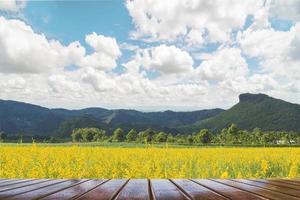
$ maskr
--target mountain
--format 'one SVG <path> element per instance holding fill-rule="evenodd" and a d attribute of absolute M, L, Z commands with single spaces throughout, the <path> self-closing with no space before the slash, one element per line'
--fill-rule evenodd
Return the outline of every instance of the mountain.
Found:
<path fill-rule="evenodd" d="M 275 130 L 296 131 L 300 131 L 300 105 L 291 103 L 278 99 L 273 98 L 264 94 L 251 94 L 248 93 L 239 95 L 239 102 L 231 108 L 211 118 L 199 121 L 189 126 L 190 129 L 197 130 L 204 128 L 207 128 L 214 132 L 220 131 L 222 128 L 227 127 L 232 123 L 236 123 L 239 128 L 247 130 L 251 130 L 257 127 L 263 130 Z"/>
<path fill-rule="evenodd" d="M 100 108 L 89 108 L 78 110 L 56 109 L 51 109 L 31 104 L 14 101 L 0 100 L 0 130 L 3 131 L 8 135 L 17 135 L 21 134 L 26 135 L 54 136 L 63 137 L 68 137 L 74 128 L 87 127 L 98 127 L 107 130 L 110 134 L 115 128 L 120 127 L 126 130 L 133 128 L 140 130 L 150 128 L 178 133 L 177 127 L 184 126 L 215 116 L 224 111 L 225 110 L 219 109 L 204 110 L 189 112 L 175 112 L 171 111 L 157 112 L 142 112 L 134 110 L 127 110 L 123 109 L 115 110 L 111 110 Z"/>
<path fill-rule="evenodd" d="M 149 128 L 175 133 L 191 133 L 200 129 L 207 128 L 214 132 L 217 132 L 233 123 L 237 124 L 238 128 L 249 130 L 257 127 L 263 130 L 271 130 L 300 131 L 300 105 L 291 103 L 262 94 L 251 94 L 247 93 L 239 95 L 239 102 L 231 108 L 225 111 L 221 109 L 215 109 L 186 112 L 176 112 L 172 111 L 156 112 L 144 112 L 122 109 L 112 110 L 101 108 L 89 108 L 78 110 L 56 109 L 51 109 L 35 105 L 14 101 L 0 100 L 0 131 L 4 131 L 7 135 L 14 136 L 21 134 L 25 135 L 54 136 L 64 138 L 68 138 L 71 132 L 74 128 L 89 127 L 96 127 L 104 129 L 110 134 L 115 129 L 120 127 L 127 131 L 133 127 L 139 131 Z"/>

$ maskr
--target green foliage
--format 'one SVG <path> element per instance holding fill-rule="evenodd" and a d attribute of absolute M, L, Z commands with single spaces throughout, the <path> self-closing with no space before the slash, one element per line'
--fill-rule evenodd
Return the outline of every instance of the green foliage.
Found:
<path fill-rule="evenodd" d="M 196 123 L 187 127 L 193 130 L 197 130 L 206 128 L 215 133 L 219 132 L 219 131 L 233 123 L 244 130 L 250 131 L 259 126 L 263 131 L 279 131 L 283 130 L 288 131 L 300 131 L 300 105 L 296 104 L 289 103 L 282 100 L 273 98 L 266 95 L 260 94 L 241 94 L 239 103 L 235 105 L 231 108 L 215 116 L 208 119 L 203 120 Z"/>
<path fill-rule="evenodd" d="M 194 140 L 195 143 L 199 143 L 204 144 L 210 143 L 212 138 L 211 134 L 210 134 L 208 129 L 202 129 L 199 133 L 195 135 Z"/>
<path fill-rule="evenodd" d="M 105 137 L 105 131 L 97 128 L 78 128 L 73 130 L 71 135 L 73 142 L 79 142 L 81 141 L 86 142 L 99 141 L 103 141 L 103 140 Z"/>
<path fill-rule="evenodd" d="M 123 129 L 119 128 L 118 128 L 113 132 L 112 139 L 114 142 L 120 142 L 125 140 L 125 137 Z"/>
<path fill-rule="evenodd" d="M 170 143 L 174 143 L 175 141 L 175 139 L 172 134 L 168 134 L 167 138 L 167 142 Z"/>
<path fill-rule="evenodd" d="M 168 135 L 164 132 L 161 132 L 157 133 L 154 137 L 154 141 L 157 142 L 166 142 L 168 137 Z"/>
<path fill-rule="evenodd" d="M 138 137 L 137 139 L 138 141 L 143 143 L 147 143 L 151 142 L 153 137 L 155 133 L 152 129 L 149 128 L 144 131 L 142 131 L 138 133 Z"/>
<path fill-rule="evenodd" d="M 0 142 L 3 142 L 7 137 L 7 136 L 4 131 L 0 131 Z"/>
<path fill-rule="evenodd" d="M 131 129 L 126 136 L 126 141 L 131 142 L 136 141 L 137 137 L 137 131 L 135 129 Z"/>

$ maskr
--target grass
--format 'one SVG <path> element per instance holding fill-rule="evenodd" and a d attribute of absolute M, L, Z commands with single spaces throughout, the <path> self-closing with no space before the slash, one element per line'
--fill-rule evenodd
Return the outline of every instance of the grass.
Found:
<path fill-rule="evenodd" d="M 219 144 L 185 144 L 163 143 L 151 143 L 147 144 L 131 142 L 90 142 L 86 143 L 82 142 L 82 143 L 65 142 L 63 143 L 34 143 L 38 146 L 72 146 L 93 147 L 103 147 L 124 148 L 138 148 L 136 147 L 145 148 L 152 147 L 163 148 L 167 147 L 178 148 L 198 148 L 219 147 L 223 148 L 250 147 L 300 147 L 300 145 L 298 144 L 294 144 L 290 145 L 286 144 L 270 144 L 266 145 L 256 144 L 247 144 L 249 145 L 243 144 L 239 145 L 233 144 L 227 144 L 223 145 Z M 0 147 L 3 146 L 32 146 L 32 143 L 22 143 L 6 142 L 4 143 L 0 143 Z"/>

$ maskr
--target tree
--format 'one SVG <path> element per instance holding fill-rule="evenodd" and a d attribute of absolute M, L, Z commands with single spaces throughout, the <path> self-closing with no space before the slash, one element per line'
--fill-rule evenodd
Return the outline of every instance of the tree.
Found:
<path fill-rule="evenodd" d="M 167 142 L 170 143 L 174 143 L 175 141 L 175 140 L 172 134 L 168 134 L 167 138 Z"/>
<path fill-rule="evenodd" d="M 105 131 L 97 128 L 78 128 L 73 130 L 71 136 L 73 141 L 75 142 L 82 141 L 86 142 L 97 141 L 102 141 L 105 136 Z"/>
<path fill-rule="evenodd" d="M 136 141 L 137 137 L 137 131 L 135 129 L 131 129 L 126 136 L 126 141 L 127 141 L 131 142 Z"/>
<path fill-rule="evenodd" d="M 83 128 L 85 129 L 80 129 L 82 130 L 81 134 L 84 142 L 91 142 L 93 139 L 96 131 L 91 128 Z"/>
<path fill-rule="evenodd" d="M 227 143 L 227 128 L 223 128 L 221 132 L 218 137 L 219 138 L 219 142 L 223 144 Z"/>
<path fill-rule="evenodd" d="M 125 137 L 124 138 L 124 133 L 123 129 L 119 128 L 118 128 L 113 132 L 112 139 L 113 141 L 118 142 L 124 141 Z"/>
<path fill-rule="evenodd" d="M 7 137 L 7 136 L 4 131 L 0 131 L 0 142 L 4 141 Z"/>
<path fill-rule="evenodd" d="M 155 135 L 154 141 L 157 142 L 166 142 L 167 140 L 168 135 L 164 132 L 160 131 L 162 132 L 159 132 L 159 133 Z"/>
<path fill-rule="evenodd" d="M 261 143 L 261 138 L 263 133 L 262 132 L 260 128 L 254 128 L 252 132 L 252 142 L 253 144 L 257 144 Z"/>
<path fill-rule="evenodd" d="M 186 137 L 185 139 L 184 135 L 180 134 L 177 134 L 175 137 L 175 142 L 179 144 L 183 144 L 186 143 Z"/>
<path fill-rule="evenodd" d="M 71 136 L 73 141 L 74 142 L 78 142 L 82 140 L 81 130 L 79 129 L 74 129 L 72 132 Z"/>
<path fill-rule="evenodd" d="M 105 134 L 106 132 L 105 131 L 101 129 L 97 129 L 97 130 L 94 135 L 93 137 L 93 141 L 103 141 L 105 139 L 106 135 Z"/>
<path fill-rule="evenodd" d="M 192 135 L 188 135 L 187 137 L 187 141 L 190 145 L 191 144 L 194 142 L 194 139 Z"/>
<path fill-rule="evenodd" d="M 236 125 L 237 124 L 231 124 L 227 131 L 227 136 L 229 140 L 229 137 L 231 141 L 229 142 L 235 144 L 239 143 L 238 139 L 239 133 L 239 131 Z"/>
<path fill-rule="evenodd" d="M 155 132 L 151 129 L 149 128 L 144 131 L 139 132 L 138 137 L 138 141 L 143 143 L 147 143 L 152 141 L 153 137 L 155 134 Z"/>
<path fill-rule="evenodd" d="M 195 135 L 194 141 L 197 143 L 200 143 L 205 144 L 210 143 L 211 139 L 212 139 L 211 134 L 210 134 L 208 129 L 202 129 L 199 133 Z"/>

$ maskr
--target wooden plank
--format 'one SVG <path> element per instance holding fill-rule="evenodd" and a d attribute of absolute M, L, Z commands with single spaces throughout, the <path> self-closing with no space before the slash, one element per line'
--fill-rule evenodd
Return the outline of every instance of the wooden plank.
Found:
<path fill-rule="evenodd" d="M 185 195 L 178 189 L 176 185 L 175 185 L 170 181 L 166 179 L 153 179 L 149 181 L 153 192 L 154 199 L 157 200 L 165 200 L 169 199 L 176 200 L 191 199 Z"/>
<path fill-rule="evenodd" d="M 289 182 L 280 182 L 273 180 L 257 179 L 252 179 L 250 180 L 255 181 L 269 184 L 277 186 L 283 189 L 285 188 L 289 188 L 293 189 L 300 190 L 300 185 L 296 185 L 292 184 Z"/>
<path fill-rule="evenodd" d="M 239 182 L 236 180 L 215 180 L 217 181 L 230 186 L 255 194 L 271 199 L 276 200 L 281 200 L 285 199 L 294 200 L 299 200 L 299 198 L 287 195 L 281 193 L 268 190 L 258 187 L 242 183 L 243 182 Z"/>
<path fill-rule="evenodd" d="M 116 199 L 121 200 L 150 200 L 152 195 L 150 191 L 149 193 L 149 184 L 147 179 L 131 179 L 126 185 L 120 192 L 116 198 Z"/>
<path fill-rule="evenodd" d="M 11 182 L 16 180 L 20 180 L 18 179 L 3 179 L 0 183 L 0 185 L 3 185 L 4 183 Z"/>
<path fill-rule="evenodd" d="M 41 183 L 34 185 L 27 186 L 12 190 L 11 190 L 0 192 L 0 199 L 2 198 L 6 198 L 11 196 L 15 196 L 16 195 L 21 194 L 35 190 L 46 187 L 52 185 L 67 181 L 68 180 L 57 179 L 55 180 L 53 180 L 46 182 Z"/>
<path fill-rule="evenodd" d="M 265 183 L 256 181 L 243 179 L 240 179 L 237 181 L 242 182 L 251 185 L 263 188 L 269 190 L 285 194 L 292 194 L 293 196 L 300 197 L 300 190 L 288 188 L 283 188 L 279 186 L 268 184 L 268 182 Z"/>
<path fill-rule="evenodd" d="M 279 179 L 273 180 L 272 178 L 272 181 L 286 183 L 293 185 L 300 185 L 300 183 L 298 181 L 294 181 L 292 178 L 292 180 L 286 179 Z"/>
<path fill-rule="evenodd" d="M 34 185 L 40 183 L 49 181 L 49 179 L 36 179 L 34 180 L 25 182 L 21 182 L 11 185 L 0 187 L 0 192 L 5 192 L 3 191 L 11 190 L 27 186 Z"/>
<path fill-rule="evenodd" d="M 24 182 L 32 181 L 34 179 L 13 179 L 11 180 L 10 180 L 6 182 L 0 183 L 0 187 L 2 187 L 11 185 L 19 183 Z"/>
<path fill-rule="evenodd" d="M 223 184 L 222 182 L 217 182 L 212 180 L 200 179 L 193 180 L 193 181 L 218 193 L 228 198 L 233 199 L 253 200 L 261 199 L 265 199 L 264 197 L 251 193 L 247 192 L 249 191 L 242 190 L 238 188 Z"/>
<path fill-rule="evenodd" d="M 172 179 L 172 182 L 177 185 L 177 187 L 186 192 L 191 199 L 198 200 L 221 200 L 228 199 L 228 198 L 217 193 L 192 181 L 184 179 Z"/>
<path fill-rule="evenodd" d="M 8 198 L 9 199 L 19 200 L 24 199 L 38 199 L 48 195 L 59 191 L 72 186 L 88 180 L 77 180 L 73 179 L 75 180 L 70 180 L 58 183 L 59 184 L 56 184 L 42 188 L 31 191 L 21 194 Z"/>
<path fill-rule="evenodd" d="M 10 179 L 2 178 L 0 179 L 0 183 L 4 181 L 6 181 Z"/>
<path fill-rule="evenodd" d="M 283 199 L 294 200 L 300 200 L 300 183 L 294 180 L 284 179 L 273 179 L 269 180 L 259 179 L 235 179 L 231 180 L 209 179 L 197 179 L 193 180 L 181 179 L 155 179 L 151 180 L 145 179 L 134 179 L 128 180 L 124 179 L 104 180 L 90 180 L 84 179 L 80 180 L 68 179 L 8 179 L 0 179 L 0 199 L 41 199 L 45 200 L 68 199 L 107 199 L 130 200 L 143 200 L 186 199 L 203 200 L 246 199 L 270 199 L 279 200 Z"/>
<path fill-rule="evenodd" d="M 96 200 L 104 200 L 111 199 L 114 197 L 118 195 L 118 194 L 128 181 L 129 180 L 123 179 L 112 179 L 114 180 L 110 180 L 99 186 L 90 191 L 76 199 L 85 200 L 83 199 Z"/>
<path fill-rule="evenodd" d="M 60 191 L 52 194 L 41 199 L 45 200 L 49 200 L 66 199 L 74 199 L 92 190 L 107 181 L 107 179 L 96 179 L 94 180 L 90 180 L 79 184 L 74 186 Z"/>

